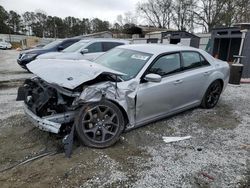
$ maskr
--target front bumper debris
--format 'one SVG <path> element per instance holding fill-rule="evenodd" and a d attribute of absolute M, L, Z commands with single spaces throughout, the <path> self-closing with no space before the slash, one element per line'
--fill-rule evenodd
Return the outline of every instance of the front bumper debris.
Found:
<path fill-rule="evenodd" d="M 60 130 L 62 123 L 69 123 L 74 121 L 75 113 L 76 113 L 75 111 L 59 114 L 52 115 L 43 117 L 39 117 L 32 112 L 32 111 L 28 109 L 27 105 L 25 105 L 24 108 L 24 110 L 28 118 L 35 126 L 44 131 L 45 131 L 58 134 Z"/>

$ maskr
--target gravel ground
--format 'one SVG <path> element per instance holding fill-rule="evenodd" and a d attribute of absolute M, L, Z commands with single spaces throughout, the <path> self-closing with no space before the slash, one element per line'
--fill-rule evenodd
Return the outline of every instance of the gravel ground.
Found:
<path fill-rule="evenodd" d="M 196 108 L 123 134 L 121 139 L 115 146 L 101 150 L 84 147 L 75 143 L 72 157 L 67 159 L 61 149 L 61 138 L 39 130 L 30 123 L 25 116 L 22 109 L 22 102 L 15 102 L 17 87 L 23 79 L 31 75 L 20 69 L 15 61 L 17 55 L 17 51 L 0 51 L 0 167 L 0 171 L 45 152 L 58 151 L 53 155 L 49 155 L 16 167 L 0 172 L 0 181 L 1 187 L 250 187 L 250 89 L 250 85 L 233 86 L 229 85 L 223 94 L 218 104 L 214 109 L 208 110 Z M 170 143 L 163 142 L 162 136 L 190 136 L 191 139 Z M 6 76 L 13 79 L 7 81 Z"/>
<path fill-rule="evenodd" d="M 5 84 L 5 82 L 13 81 L 15 83 L 20 80 L 22 80 L 22 81 L 26 78 L 30 77 L 32 75 L 20 67 L 17 63 L 17 59 L 19 52 L 15 50 L 0 50 L 0 82 L 1 84 Z M 13 84 L 12 82 L 11 84 Z"/>

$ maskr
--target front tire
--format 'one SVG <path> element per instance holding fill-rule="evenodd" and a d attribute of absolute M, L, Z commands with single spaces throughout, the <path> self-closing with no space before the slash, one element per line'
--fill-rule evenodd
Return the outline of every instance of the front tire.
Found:
<path fill-rule="evenodd" d="M 76 119 L 76 132 L 82 143 L 90 147 L 101 148 L 105 148 L 110 146 L 117 142 L 121 134 L 124 129 L 124 118 L 122 113 L 120 109 L 114 104 L 108 100 L 104 100 L 96 103 L 88 104 L 84 105 L 81 109 Z"/>
<path fill-rule="evenodd" d="M 215 107 L 219 100 L 221 92 L 222 92 L 222 85 L 220 81 L 219 80 L 215 80 L 217 81 L 212 82 L 208 88 L 203 98 L 201 105 L 201 107 L 208 109 Z"/>

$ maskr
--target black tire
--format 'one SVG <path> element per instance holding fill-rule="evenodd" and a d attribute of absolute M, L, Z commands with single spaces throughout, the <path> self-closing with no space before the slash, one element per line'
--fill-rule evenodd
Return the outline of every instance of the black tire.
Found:
<path fill-rule="evenodd" d="M 221 92 L 222 92 L 222 85 L 220 81 L 219 80 L 215 80 L 217 81 L 212 82 L 208 88 L 202 100 L 201 107 L 204 108 L 209 109 L 215 107 L 219 100 Z"/>
<path fill-rule="evenodd" d="M 105 148 L 110 146 L 116 143 L 120 137 L 120 136 L 124 129 L 124 118 L 122 113 L 120 109 L 113 103 L 107 100 L 105 100 L 95 103 L 91 103 L 83 106 L 80 110 L 78 115 L 76 119 L 76 132 L 82 143 L 90 147 L 99 148 Z"/>

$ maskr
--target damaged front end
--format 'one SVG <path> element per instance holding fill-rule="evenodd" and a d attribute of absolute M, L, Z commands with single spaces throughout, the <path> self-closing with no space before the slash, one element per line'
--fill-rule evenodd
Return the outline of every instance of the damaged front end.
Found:
<path fill-rule="evenodd" d="M 78 106 L 73 104 L 74 99 L 80 95 L 80 92 L 75 91 L 71 91 L 55 85 L 46 82 L 38 77 L 34 77 L 26 80 L 23 86 L 18 89 L 17 100 L 23 100 L 25 104 L 24 106 L 25 112 L 27 116 L 34 124 L 36 126 L 42 130 L 58 134 L 59 132 L 63 132 L 67 130 L 67 125 L 72 125 Z"/>
<path fill-rule="evenodd" d="M 124 117 L 126 120 L 126 128 L 135 126 L 136 102 L 136 95 L 138 87 L 138 81 L 133 80 L 125 82 L 118 77 L 124 74 L 92 62 L 86 61 L 78 61 L 48 60 L 37 60 L 32 62 L 28 66 L 29 70 L 38 76 L 26 80 L 23 86 L 19 88 L 18 93 L 17 100 L 23 100 L 25 104 L 25 112 L 30 120 L 39 128 L 46 131 L 58 134 L 59 133 L 68 133 L 71 129 L 75 119 L 79 113 L 78 113 L 81 108 L 92 103 L 97 103 L 104 99 L 115 103 L 123 113 Z"/>
<path fill-rule="evenodd" d="M 117 104 L 126 112 L 127 122 L 126 128 L 132 128 L 135 124 L 135 102 L 137 87 L 138 86 L 137 82 L 133 82 L 123 85 L 123 82 L 119 82 L 119 87 L 114 77 L 106 74 L 101 74 L 96 78 L 87 82 L 86 82 L 72 90 L 57 85 L 49 83 L 38 77 L 34 77 L 25 81 L 23 85 L 18 90 L 17 101 L 24 101 L 24 111 L 31 122 L 37 127 L 42 130 L 58 134 L 61 133 L 69 133 L 79 109 L 86 104 L 95 103 L 105 99 L 112 101 Z"/>

